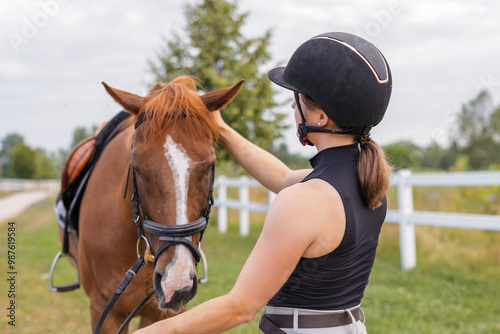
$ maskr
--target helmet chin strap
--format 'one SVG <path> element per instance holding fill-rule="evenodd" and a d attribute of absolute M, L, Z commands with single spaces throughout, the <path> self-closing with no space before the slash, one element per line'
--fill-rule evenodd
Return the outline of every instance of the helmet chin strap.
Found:
<path fill-rule="evenodd" d="M 300 143 L 304 146 L 308 145 L 313 146 L 315 145 L 307 139 L 307 134 L 314 132 L 322 133 L 339 134 L 348 134 L 356 132 L 357 128 L 348 128 L 343 130 L 337 131 L 332 130 L 314 126 L 310 126 L 306 125 L 306 120 L 302 110 L 299 97 L 298 92 L 294 92 L 295 101 L 301 117 L 302 122 L 298 126 L 297 132 L 299 136 Z"/>

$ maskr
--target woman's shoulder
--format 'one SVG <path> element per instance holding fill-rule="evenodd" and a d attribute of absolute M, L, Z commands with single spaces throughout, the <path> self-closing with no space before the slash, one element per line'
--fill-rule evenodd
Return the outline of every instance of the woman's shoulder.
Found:
<path fill-rule="evenodd" d="M 317 178 L 313 178 L 303 182 L 297 183 L 282 190 L 277 196 L 285 198 L 291 204 L 310 202 L 321 202 L 325 200 L 330 202 L 333 201 L 341 201 L 341 198 L 336 188 L 324 180 Z"/>
<path fill-rule="evenodd" d="M 311 179 L 311 180 L 294 185 L 284 189 L 277 195 L 270 208 L 269 213 L 274 216 L 288 217 L 288 227 L 292 227 L 298 232 L 310 236 L 310 245 L 304 253 L 303 257 L 318 257 L 327 254 L 337 247 L 342 239 L 345 229 L 345 213 L 342 200 L 337 190 L 324 180 L 318 179 Z"/>
<path fill-rule="evenodd" d="M 329 224 L 333 217 L 344 216 L 344 208 L 342 200 L 337 190 L 324 180 L 318 179 L 312 179 L 308 181 L 299 183 L 286 188 L 279 192 L 270 207 L 270 212 L 287 213 L 292 215 L 298 219 L 303 219 L 309 221 L 313 220 L 320 223 L 319 225 Z"/>

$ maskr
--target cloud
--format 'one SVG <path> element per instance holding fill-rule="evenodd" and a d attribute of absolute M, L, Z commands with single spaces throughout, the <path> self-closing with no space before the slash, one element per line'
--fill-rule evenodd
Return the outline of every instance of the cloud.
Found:
<path fill-rule="evenodd" d="M 11 132 L 20 132 L 30 145 L 54 150 L 69 145 L 73 129 L 78 126 L 91 126 L 111 117 L 119 108 L 106 94 L 99 82 L 104 81 L 120 89 L 140 92 L 149 80 L 147 61 L 153 58 L 163 43 L 161 37 L 184 25 L 184 0 L 170 1 L 141 2 L 130 0 L 89 1 L 73 0 L 28 0 L 22 1 L 3 1 L 0 5 L 0 51 L 2 55 L 0 66 L 0 91 L 2 95 L 0 138 Z M 500 67 L 497 61 L 500 50 L 499 21 L 500 3 L 492 0 L 473 1 L 425 0 L 415 2 L 391 0 L 372 1 L 360 0 L 345 2 L 325 0 L 310 0 L 306 2 L 283 0 L 239 0 L 240 12 L 250 12 L 243 33 L 250 37 L 261 36 L 267 29 L 273 29 L 271 52 L 273 59 L 266 70 L 278 63 L 286 63 L 295 49 L 308 38 L 327 31 L 347 31 L 367 38 L 380 48 L 389 61 L 394 77 L 393 96 L 384 120 L 372 133 L 382 144 L 401 139 L 410 139 L 424 144 L 437 138 L 433 133 L 446 132 L 453 125 L 450 111 L 473 97 L 477 90 L 483 87 L 489 88 L 499 100 L 500 92 Z M 298 151 L 303 148 L 295 141 L 293 129 L 288 134 L 291 151 Z M 15 47 L 11 39 L 14 33 L 26 39 Z M 288 104 L 283 110 L 290 111 Z"/>

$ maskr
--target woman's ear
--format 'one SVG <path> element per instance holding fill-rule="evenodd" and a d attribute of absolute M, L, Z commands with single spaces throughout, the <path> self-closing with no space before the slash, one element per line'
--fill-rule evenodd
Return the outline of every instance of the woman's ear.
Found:
<path fill-rule="evenodd" d="M 329 120 L 328 116 L 326 115 L 322 109 L 307 109 L 308 111 L 309 116 L 306 116 L 306 119 L 311 119 L 311 123 L 315 126 L 317 126 L 321 127 L 326 126 Z"/>
<path fill-rule="evenodd" d="M 326 125 L 328 123 L 329 119 L 328 117 L 323 110 L 319 110 L 318 113 L 319 111 L 320 117 L 319 115 L 320 122 L 324 125 Z"/>

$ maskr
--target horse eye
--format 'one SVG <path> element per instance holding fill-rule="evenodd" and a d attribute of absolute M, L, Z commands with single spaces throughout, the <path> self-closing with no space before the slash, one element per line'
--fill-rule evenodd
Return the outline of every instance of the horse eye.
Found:
<path fill-rule="evenodd" d="M 141 172 L 140 169 L 132 167 L 132 168 L 137 175 L 141 176 Z"/>

